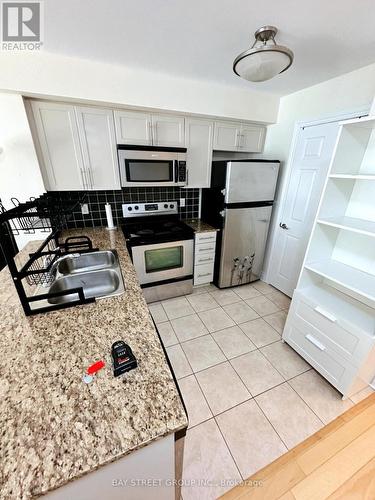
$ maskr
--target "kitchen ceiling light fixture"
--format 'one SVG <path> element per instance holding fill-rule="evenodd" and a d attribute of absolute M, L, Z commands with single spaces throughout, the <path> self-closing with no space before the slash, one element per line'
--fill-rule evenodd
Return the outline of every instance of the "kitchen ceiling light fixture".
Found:
<path fill-rule="evenodd" d="M 233 71 L 239 76 L 247 80 L 255 82 L 260 82 L 268 80 L 285 71 L 291 66 L 294 56 L 292 51 L 288 48 L 277 44 L 275 40 L 275 36 L 278 30 L 273 26 L 263 26 L 254 33 L 255 38 L 254 45 L 236 57 L 233 64 Z"/>

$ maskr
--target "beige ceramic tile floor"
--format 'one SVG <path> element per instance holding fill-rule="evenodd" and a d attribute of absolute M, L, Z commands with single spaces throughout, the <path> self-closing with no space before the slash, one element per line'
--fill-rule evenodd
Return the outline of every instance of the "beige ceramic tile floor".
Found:
<path fill-rule="evenodd" d="M 192 295 L 150 304 L 150 311 L 156 324 L 174 370 L 189 416 L 189 426 L 185 442 L 182 500 L 214 499 L 233 487 L 236 481 L 246 478 L 272 461 L 334 419 L 367 395 L 365 391 L 343 402 L 340 394 L 293 350 L 280 340 L 291 299 L 269 285 L 260 281 L 252 284 L 221 291 L 214 286 L 195 288 Z"/>

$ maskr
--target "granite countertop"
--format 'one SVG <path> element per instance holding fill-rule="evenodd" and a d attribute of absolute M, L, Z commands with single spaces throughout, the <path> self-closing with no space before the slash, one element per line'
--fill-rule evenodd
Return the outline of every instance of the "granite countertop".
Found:
<path fill-rule="evenodd" d="M 26 499 L 33 498 L 113 461 L 161 437 L 185 428 L 187 424 L 187 417 L 142 293 L 121 232 L 87 228 L 69 231 L 69 235 L 85 234 L 93 240 L 93 244 L 101 249 L 117 249 L 126 289 L 122 296 L 99 300 L 95 303 L 70 308 L 29 317 L 25 317 L 7 267 L 0 274 L 0 350 L 2 354 L 0 369 L 0 406 L 1 446 L 0 499 Z M 112 343 L 121 338 L 130 345 L 138 361 L 138 368 L 118 378 L 113 377 L 110 353 Z M 96 376 L 93 383 L 87 385 L 82 382 L 84 371 L 91 363 L 104 358 L 106 365 Z"/>
<path fill-rule="evenodd" d="M 193 228 L 196 233 L 205 232 L 210 232 L 219 231 L 219 229 L 213 227 L 200 219 L 191 219 L 183 221 L 188 225 Z"/>

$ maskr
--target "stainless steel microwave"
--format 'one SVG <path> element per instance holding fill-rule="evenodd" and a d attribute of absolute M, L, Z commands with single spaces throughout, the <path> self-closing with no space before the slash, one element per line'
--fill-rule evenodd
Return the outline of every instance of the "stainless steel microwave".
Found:
<path fill-rule="evenodd" d="M 139 146 L 124 146 L 120 145 L 117 147 L 119 163 L 121 183 L 122 187 L 130 187 L 175 186 L 183 186 L 187 184 L 186 152 L 186 148 L 173 148 L 161 147 Z"/>

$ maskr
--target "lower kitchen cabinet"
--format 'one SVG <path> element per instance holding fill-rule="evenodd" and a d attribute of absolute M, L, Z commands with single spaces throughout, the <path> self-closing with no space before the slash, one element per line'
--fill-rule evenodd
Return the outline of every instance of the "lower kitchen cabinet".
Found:
<path fill-rule="evenodd" d="M 216 236 L 216 231 L 211 231 L 209 232 L 195 233 L 194 263 L 194 285 L 200 285 L 212 283 L 215 258 Z"/>
<path fill-rule="evenodd" d="M 187 118 L 185 122 L 185 139 L 187 150 L 188 188 L 201 188 L 210 187 L 212 158 L 213 140 L 213 134 L 214 122 L 212 121 L 196 118 Z"/>

